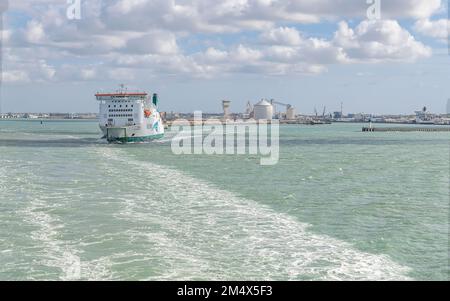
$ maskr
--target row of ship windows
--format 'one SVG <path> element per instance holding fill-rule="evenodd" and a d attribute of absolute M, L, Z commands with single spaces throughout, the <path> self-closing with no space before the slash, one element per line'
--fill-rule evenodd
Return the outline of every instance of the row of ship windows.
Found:
<path fill-rule="evenodd" d="M 114 119 L 108 119 L 108 123 L 110 123 L 114 122 Z M 130 122 L 134 121 L 134 119 L 132 118 L 128 118 L 129 123 Z"/>
<path fill-rule="evenodd" d="M 131 117 L 134 115 L 130 114 L 110 114 L 109 117 Z"/>
<path fill-rule="evenodd" d="M 110 106 L 112 105 L 108 105 L 108 108 L 112 107 Z M 126 105 L 124 106 L 128 108 L 128 105 Z M 116 105 L 114 105 L 114 108 L 116 108 Z M 123 105 L 118 106 L 121 108 L 122 106 Z M 133 107 L 133 105 L 130 106 Z"/>
<path fill-rule="evenodd" d="M 134 110 L 132 109 L 110 109 L 109 112 L 131 112 Z"/>

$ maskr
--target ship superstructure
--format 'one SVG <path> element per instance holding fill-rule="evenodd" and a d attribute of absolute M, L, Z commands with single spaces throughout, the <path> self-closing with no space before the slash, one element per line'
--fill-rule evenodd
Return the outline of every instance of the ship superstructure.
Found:
<path fill-rule="evenodd" d="M 100 102 L 99 115 L 99 125 L 106 139 L 110 142 L 140 142 L 162 138 L 164 135 L 164 125 L 158 110 L 158 95 L 154 93 L 151 98 L 147 92 L 129 92 L 122 89 L 114 93 L 96 93 L 96 99 Z"/>

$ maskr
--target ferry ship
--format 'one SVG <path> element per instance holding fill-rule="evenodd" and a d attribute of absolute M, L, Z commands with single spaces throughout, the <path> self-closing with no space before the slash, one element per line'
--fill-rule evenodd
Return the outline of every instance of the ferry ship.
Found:
<path fill-rule="evenodd" d="M 108 142 L 117 142 L 121 143 L 136 142 L 143 142 L 162 138 L 164 135 L 164 125 L 160 114 L 158 110 L 158 95 L 154 93 L 151 98 L 147 92 L 127 92 L 121 85 L 121 90 L 114 93 L 99 93 L 95 94 L 96 98 L 100 103 L 99 114 L 99 126 Z"/>

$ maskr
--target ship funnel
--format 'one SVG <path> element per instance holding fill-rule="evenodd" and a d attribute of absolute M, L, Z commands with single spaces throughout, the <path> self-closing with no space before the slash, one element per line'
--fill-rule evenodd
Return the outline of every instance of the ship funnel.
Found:
<path fill-rule="evenodd" d="M 159 95 L 155 93 L 154 95 L 153 93 L 153 96 L 152 101 L 155 106 L 158 106 L 159 101 L 158 96 Z"/>

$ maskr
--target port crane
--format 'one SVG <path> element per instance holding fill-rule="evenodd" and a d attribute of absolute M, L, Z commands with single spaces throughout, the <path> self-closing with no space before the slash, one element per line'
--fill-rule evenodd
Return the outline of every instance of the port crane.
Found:
<path fill-rule="evenodd" d="M 326 106 L 325 105 L 323 109 L 322 116 L 320 117 L 324 118 L 326 114 Z M 318 117 L 319 115 L 319 114 L 316 107 L 314 109 L 315 116 Z"/>

